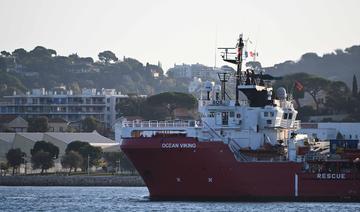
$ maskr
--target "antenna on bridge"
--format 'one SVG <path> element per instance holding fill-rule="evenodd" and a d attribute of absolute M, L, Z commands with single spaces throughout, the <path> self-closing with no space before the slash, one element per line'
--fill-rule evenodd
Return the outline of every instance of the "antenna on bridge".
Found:
<path fill-rule="evenodd" d="M 238 41 L 235 47 L 233 48 L 229 47 L 223 48 L 217 48 L 219 49 L 223 49 L 224 51 L 221 56 L 222 56 L 223 60 L 230 63 L 235 64 L 237 65 L 236 80 L 236 84 L 235 93 L 236 95 L 235 106 L 240 106 L 239 99 L 239 87 L 241 83 L 242 73 L 241 68 L 242 70 L 243 53 L 244 43 L 243 38 L 243 34 L 240 34 L 239 37 Z M 233 51 L 237 49 L 237 52 Z"/>

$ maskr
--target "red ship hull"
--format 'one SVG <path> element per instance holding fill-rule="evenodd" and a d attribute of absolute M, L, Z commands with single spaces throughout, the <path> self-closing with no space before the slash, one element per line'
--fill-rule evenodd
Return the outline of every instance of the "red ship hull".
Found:
<path fill-rule="evenodd" d="M 134 165 L 143 179 L 150 192 L 150 198 L 155 199 L 208 199 L 237 200 L 305 200 L 312 201 L 319 200 L 340 201 L 345 200 L 356 201 L 360 200 L 360 175 L 348 173 L 306 173 L 302 171 L 303 163 L 288 162 L 238 162 L 226 144 L 219 142 L 199 142 L 192 138 L 175 136 L 173 137 L 131 138 L 124 139 L 121 148 Z"/>

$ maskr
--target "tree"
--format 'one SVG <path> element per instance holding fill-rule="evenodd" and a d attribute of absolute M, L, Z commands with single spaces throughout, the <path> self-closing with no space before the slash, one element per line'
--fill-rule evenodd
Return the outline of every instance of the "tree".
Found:
<path fill-rule="evenodd" d="M 338 140 L 340 140 L 344 139 L 344 137 L 339 131 L 336 136 L 337 141 Z"/>
<path fill-rule="evenodd" d="M 176 92 L 166 92 L 151 96 L 145 101 L 151 106 L 160 107 L 163 109 L 167 110 L 169 115 L 173 118 L 174 118 L 174 114 L 173 113 L 176 108 L 184 108 L 191 109 L 195 108 L 197 104 L 197 100 L 196 99 L 193 95 L 184 93 Z"/>
<path fill-rule="evenodd" d="M 12 55 L 8 52 L 6 51 L 1 51 L 1 53 L 0 54 L 4 56 L 4 57 L 8 57 Z"/>
<path fill-rule="evenodd" d="M 119 164 L 121 157 L 121 153 L 119 152 L 105 152 L 104 154 L 103 152 L 103 157 L 105 160 L 107 164 L 107 167 L 111 167 L 115 172 L 115 170 L 117 169 L 115 168 L 119 166 L 118 162 Z"/>
<path fill-rule="evenodd" d="M 0 163 L 0 176 L 5 175 L 6 175 L 6 173 L 9 167 L 7 163 L 1 162 Z"/>
<path fill-rule="evenodd" d="M 31 154 L 32 156 L 36 154 L 36 153 L 41 151 L 46 152 L 48 152 L 53 159 L 57 159 L 59 154 L 59 148 L 55 145 L 49 142 L 43 141 L 43 140 L 41 141 L 37 141 L 34 145 L 34 146 L 31 150 Z"/>
<path fill-rule="evenodd" d="M 93 117 L 88 117 L 84 119 L 81 122 L 81 127 L 83 132 L 93 132 L 94 130 L 98 130 L 102 127 L 101 126 L 98 120 Z"/>
<path fill-rule="evenodd" d="M 5 71 L 7 68 L 7 66 L 5 58 L 1 57 L 0 58 L 0 71 Z"/>
<path fill-rule="evenodd" d="M 136 170 L 133 165 L 132 163 L 123 152 L 120 152 L 120 165 L 121 171 L 127 171 L 131 173 L 134 173 Z"/>
<path fill-rule="evenodd" d="M 26 56 L 28 53 L 25 49 L 21 48 L 17 49 L 15 49 L 12 53 L 12 55 L 16 57 L 17 58 L 21 59 L 25 57 L 26 57 Z"/>
<path fill-rule="evenodd" d="M 44 47 L 40 46 L 36 46 L 33 50 L 30 51 L 30 54 L 34 55 L 32 56 L 41 57 L 50 57 L 55 56 L 57 55 L 56 51 L 52 49 L 48 49 Z"/>
<path fill-rule="evenodd" d="M 358 95 L 358 88 L 356 75 L 354 73 L 353 77 L 352 88 L 352 96 L 355 97 Z"/>
<path fill-rule="evenodd" d="M 34 118 L 28 119 L 29 126 L 28 128 L 28 132 L 47 132 L 48 130 L 48 118 L 46 117 L 37 117 L 39 118 Z"/>
<path fill-rule="evenodd" d="M 15 148 L 17 149 L 11 149 L 7 152 L 6 156 L 8 163 L 9 166 L 13 168 L 12 174 L 14 175 L 15 173 L 15 169 L 19 168 L 19 166 L 25 162 L 25 158 L 23 158 L 27 155 L 23 152 L 22 152 L 20 148 Z"/>
<path fill-rule="evenodd" d="M 90 159 L 89 161 L 89 165 L 92 166 L 96 166 L 101 158 L 102 153 L 102 149 L 99 147 L 95 147 L 90 145 L 89 143 L 80 141 L 74 141 L 69 144 L 68 144 L 66 149 L 65 152 L 67 153 L 71 151 L 73 151 L 77 152 L 82 156 L 84 160 L 83 161 L 82 168 L 86 170 L 87 168 L 88 158 Z"/>
<path fill-rule="evenodd" d="M 31 149 L 31 153 L 32 157 L 31 158 L 32 166 L 34 169 L 41 168 L 41 174 L 43 174 L 44 170 L 46 170 L 54 166 L 54 159 L 58 158 L 59 152 L 59 148 L 55 145 L 49 142 L 43 141 L 38 141 L 33 145 L 35 146 Z"/>
<path fill-rule="evenodd" d="M 100 52 L 98 55 L 99 60 L 107 64 L 111 61 L 114 62 L 118 61 L 118 59 L 114 53 L 108 50 L 106 51 Z"/>
<path fill-rule="evenodd" d="M 333 114 L 336 113 L 346 112 L 349 110 L 356 108 L 357 107 L 352 107 L 351 102 L 348 102 L 351 104 L 343 104 L 345 103 L 349 100 L 351 96 L 350 93 L 351 93 L 348 87 L 344 82 L 338 81 L 333 81 L 332 83 L 331 81 L 326 92 L 326 101 L 325 105 Z"/>
<path fill-rule="evenodd" d="M 316 106 L 316 111 L 319 112 L 319 106 L 318 95 L 320 91 L 324 91 L 327 90 L 330 83 L 329 81 L 323 78 L 313 76 L 303 81 L 303 83 L 305 92 L 309 93 L 313 100 Z"/>
<path fill-rule="evenodd" d="M 41 174 L 42 174 L 45 172 L 43 171 L 53 167 L 54 165 L 54 160 L 49 152 L 39 151 L 32 155 L 31 160 L 33 169 L 41 169 Z"/>
<path fill-rule="evenodd" d="M 71 172 L 73 168 L 76 173 L 77 168 L 80 168 L 83 164 L 84 159 L 83 158 L 78 152 L 74 151 L 68 151 L 62 158 L 61 163 L 64 168 L 69 168 L 69 175 Z"/>
<path fill-rule="evenodd" d="M 145 98 L 137 97 L 131 97 L 127 98 L 121 98 L 119 102 L 116 106 L 116 111 L 118 111 L 119 112 L 121 116 L 141 116 L 142 114 L 142 108 L 145 101 Z"/>

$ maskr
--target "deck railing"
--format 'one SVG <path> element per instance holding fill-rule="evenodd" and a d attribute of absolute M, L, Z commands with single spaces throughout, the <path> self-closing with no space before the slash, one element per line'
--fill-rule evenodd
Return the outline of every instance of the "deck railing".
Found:
<path fill-rule="evenodd" d="M 157 120 L 151 121 L 145 121 L 136 120 L 132 121 L 123 121 L 122 123 L 122 127 L 137 128 L 174 128 L 181 127 L 179 128 L 193 127 L 197 127 L 201 126 L 201 123 L 197 121 L 193 120 L 183 120 L 163 121 L 155 121 Z"/>

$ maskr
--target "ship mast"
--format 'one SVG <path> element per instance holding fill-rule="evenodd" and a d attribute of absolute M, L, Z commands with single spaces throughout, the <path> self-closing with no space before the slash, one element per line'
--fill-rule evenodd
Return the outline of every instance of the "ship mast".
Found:
<path fill-rule="evenodd" d="M 239 87 L 241 83 L 241 79 L 242 71 L 241 73 L 242 63 L 242 53 L 244 45 L 243 40 L 243 35 L 241 34 L 240 33 L 239 38 L 238 44 L 237 46 L 238 54 L 236 60 L 237 58 L 237 65 L 236 82 L 236 86 L 235 90 L 236 94 L 235 106 L 240 106 L 239 99 L 239 91 L 238 87 Z"/>
<path fill-rule="evenodd" d="M 243 40 L 243 36 L 241 33 L 239 36 L 238 43 L 237 43 L 235 48 L 219 48 L 217 49 L 222 49 L 226 51 L 222 52 L 222 57 L 224 61 L 237 65 L 236 80 L 236 84 L 235 93 L 236 95 L 235 106 L 240 106 L 239 99 L 239 87 L 241 83 L 242 75 L 242 63 L 243 59 L 242 59 L 244 44 Z M 231 52 L 228 51 L 230 50 L 235 51 L 233 50 L 237 49 L 237 53 Z M 233 55 L 236 54 L 235 59 Z"/>

